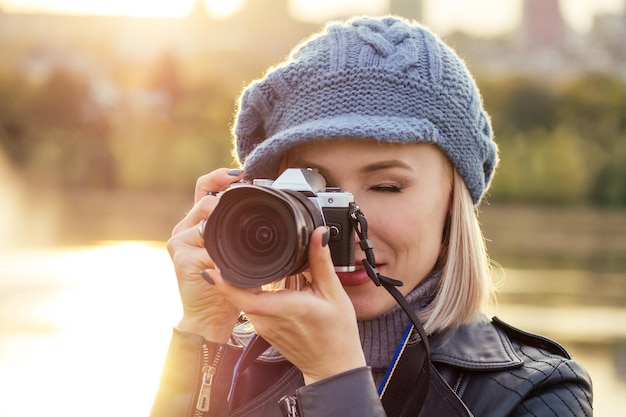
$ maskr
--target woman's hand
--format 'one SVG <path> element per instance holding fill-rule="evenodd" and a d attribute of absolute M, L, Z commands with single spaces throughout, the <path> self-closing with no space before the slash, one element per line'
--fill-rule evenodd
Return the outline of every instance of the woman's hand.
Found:
<path fill-rule="evenodd" d="M 320 226 L 312 235 L 309 247 L 309 257 L 310 271 L 307 275 L 310 282 L 303 290 L 286 290 L 265 292 L 260 289 L 245 289 L 232 286 L 223 281 L 219 272 L 214 269 L 208 270 L 218 292 L 238 310 L 244 311 L 253 324 L 256 331 L 270 343 L 292 363 L 302 371 L 306 385 L 314 382 L 366 364 L 360 343 L 355 312 L 352 304 L 335 273 L 328 246 L 328 230 Z"/>
<path fill-rule="evenodd" d="M 229 170 L 223 167 L 199 178 L 196 184 L 194 202 L 194 206 L 183 219 L 174 227 L 172 235 L 167 244 L 168 251 L 173 261 L 178 281 L 178 285 L 183 307 L 183 317 L 177 327 L 181 330 L 201 335 L 208 340 L 219 343 L 225 343 L 230 336 L 240 312 L 241 311 L 224 299 L 223 294 L 207 283 L 202 274 L 216 267 L 205 248 L 199 224 L 204 219 L 208 218 L 218 202 L 217 198 L 206 193 L 216 192 L 237 181 L 242 177 L 242 172 L 238 170 Z"/>

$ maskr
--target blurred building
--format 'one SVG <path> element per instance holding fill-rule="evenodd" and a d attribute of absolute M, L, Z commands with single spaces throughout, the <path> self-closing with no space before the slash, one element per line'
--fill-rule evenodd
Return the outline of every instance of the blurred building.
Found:
<path fill-rule="evenodd" d="M 559 4 L 559 0 L 523 0 L 522 5 L 523 9 L 520 33 L 523 45 L 525 49 L 530 50 L 553 48 L 558 48 L 564 45 L 567 29 L 566 25 L 562 16 Z"/>
<path fill-rule="evenodd" d="M 476 38 L 460 32 L 448 34 L 447 38 L 462 54 L 473 70 L 485 76 L 508 76 L 518 74 L 532 77 L 561 79 L 575 76 L 583 72 L 596 71 L 614 74 L 626 81 L 626 6 L 620 15 L 603 15 L 595 16 L 593 26 L 588 33 L 579 33 L 569 27 L 563 17 L 558 0 L 523 0 L 522 5 L 522 18 L 519 26 L 510 33 L 491 38 Z"/>

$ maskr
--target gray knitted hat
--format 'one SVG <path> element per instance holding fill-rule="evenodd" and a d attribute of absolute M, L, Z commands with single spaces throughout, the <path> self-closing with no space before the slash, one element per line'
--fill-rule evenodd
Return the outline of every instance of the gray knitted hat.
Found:
<path fill-rule="evenodd" d="M 343 24 L 329 24 L 324 31 L 296 48 L 284 63 L 269 70 L 262 79 L 252 82 L 242 93 L 234 129 L 236 152 L 248 178 L 275 178 L 278 174 L 281 158 L 292 146 L 308 141 L 347 137 L 370 138 L 389 143 L 406 143 L 425 142 L 435 144 L 449 157 L 469 189 L 474 203 L 478 204 L 491 180 L 498 158 L 489 118 L 483 108 L 481 96 L 462 60 L 435 35 L 424 27 L 397 17 L 388 16 L 383 18 L 358 17 Z"/>

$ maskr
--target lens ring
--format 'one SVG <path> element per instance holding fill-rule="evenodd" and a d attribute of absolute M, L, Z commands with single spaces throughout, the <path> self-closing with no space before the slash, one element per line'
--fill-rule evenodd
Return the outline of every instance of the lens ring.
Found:
<path fill-rule="evenodd" d="M 312 215 L 310 208 L 306 208 L 307 199 L 296 192 L 287 192 L 266 187 L 238 186 L 227 191 L 221 196 L 220 201 L 207 221 L 205 246 L 227 282 L 242 287 L 254 287 L 268 283 L 303 270 L 307 264 L 307 252 L 309 235 L 320 222 L 319 216 Z M 271 240 L 264 245 L 258 241 L 259 237 L 270 230 Z"/>

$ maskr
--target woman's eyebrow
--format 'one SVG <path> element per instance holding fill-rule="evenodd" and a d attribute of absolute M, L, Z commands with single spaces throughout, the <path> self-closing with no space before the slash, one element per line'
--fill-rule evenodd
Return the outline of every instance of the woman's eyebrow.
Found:
<path fill-rule="evenodd" d="M 395 159 L 391 160 L 378 161 L 364 166 L 359 170 L 363 173 L 370 173 L 387 169 L 394 168 L 411 169 L 410 165 L 400 160 Z"/>

